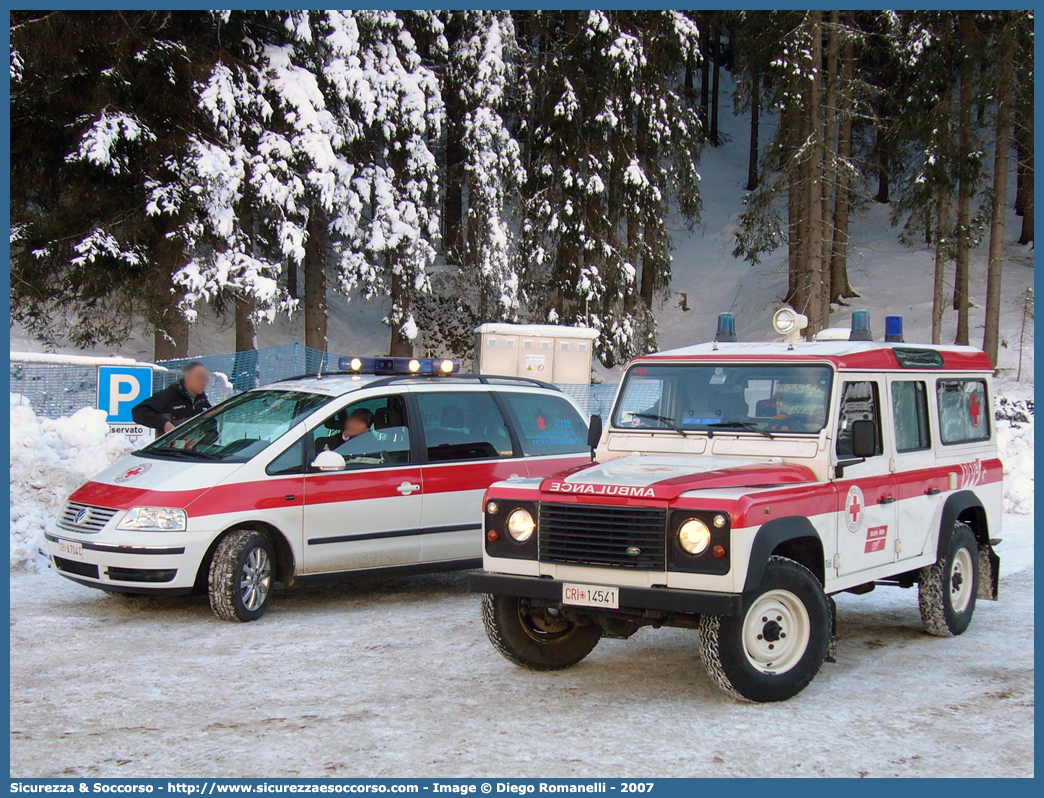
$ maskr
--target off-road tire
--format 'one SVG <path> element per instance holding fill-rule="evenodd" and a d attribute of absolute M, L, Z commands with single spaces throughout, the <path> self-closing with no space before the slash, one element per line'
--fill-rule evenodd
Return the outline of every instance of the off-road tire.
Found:
<path fill-rule="evenodd" d="M 792 560 L 777 556 L 770 556 L 761 583 L 756 590 L 745 596 L 740 613 L 732 616 L 705 615 L 701 617 L 699 630 L 701 658 L 708 673 L 717 686 L 734 698 L 755 703 L 782 701 L 800 693 L 816 676 L 827 655 L 831 638 L 831 615 L 829 601 L 820 582 L 807 568 Z M 793 661 L 783 673 L 767 673 L 754 665 L 745 640 L 745 632 L 755 633 L 759 623 L 767 619 L 774 625 L 772 634 L 780 634 L 782 629 L 791 628 L 792 642 L 784 645 L 767 634 L 757 640 L 772 640 L 788 650 Z M 751 611 L 764 606 L 778 595 L 791 604 L 796 612 L 794 623 L 775 624 L 775 619 L 748 617 Z M 771 662 L 763 666 L 769 671 Z"/>
<path fill-rule="evenodd" d="M 494 648 L 504 657 L 518 666 L 535 671 L 552 671 L 566 669 L 580 662 L 595 648 L 602 635 L 601 627 L 595 623 L 584 625 L 569 623 L 565 632 L 541 640 L 523 623 L 523 600 L 516 597 L 484 594 L 482 601 L 482 618 L 487 635 Z"/>
<path fill-rule="evenodd" d="M 935 636 L 946 637 L 960 635 L 968 628 L 974 612 L 979 583 L 979 551 L 972 529 L 960 522 L 956 522 L 949 543 L 936 563 L 921 570 L 919 576 L 919 607 L 922 620 L 928 633 Z M 954 588 L 955 560 L 960 560 L 961 577 L 967 578 L 965 571 L 970 570 L 970 596 L 964 596 L 963 590 Z M 955 597 L 963 597 L 963 609 L 954 607 Z"/>
<path fill-rule="evenodd" d="M 209 569 L 208 588 L 210 605 L 215 615 L 224 620 L 234 622 L 247 622 L 256 620 L 266 613 L 270 600 L 275 579 L 275 553 L 271 541 L 264 535 L 253 530 L 233 530 L 223 537 L 214 552 Z M 256 548 L 266 555 L 271 570 L 267 591 L 259 605 L 251 608 L 245 604 L 241 585 L 248 559 Z"/>

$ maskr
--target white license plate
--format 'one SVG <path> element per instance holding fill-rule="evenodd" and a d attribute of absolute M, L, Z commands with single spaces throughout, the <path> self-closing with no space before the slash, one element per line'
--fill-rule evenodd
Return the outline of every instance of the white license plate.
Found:
<path fill-rule="evenodd" d="M 74 541 L 58 539 L 58 547 L 59 555 L 65 558 L 83 560 L 83 547 L 81 543 Z"/>
<path fill-rule="evenodd" d="M 619 609 L 619 589 L 615 587 L 606 587 L 590 585 L 563 583 L 563 604 L 612 609 Z"/>

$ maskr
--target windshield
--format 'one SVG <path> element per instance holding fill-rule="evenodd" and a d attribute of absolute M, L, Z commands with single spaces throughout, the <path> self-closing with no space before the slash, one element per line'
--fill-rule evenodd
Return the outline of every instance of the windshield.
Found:
<path fill-rule="evenodd" d="M 140 453 L 146 455 L 231 463 L 239 463 L 248 461 L 297 424 L 317 408 L 331 401 L 332 397 L 305 392 L 278 390 L 257 390 L 241 394 L 190 420 L 143 449 Z"/>
<path fill-rule="evenodd" d="M 617 428 L 669 429 L 684 435 L 689 430 L 713 433 L 727 429 L 769 435 L 780 433 L 819 433 L 826 424 L 832 378 L 831 368 L 825 365 L 723 364 L 636 365 L 628 371 L 614 411 L 613 424 Z"/>

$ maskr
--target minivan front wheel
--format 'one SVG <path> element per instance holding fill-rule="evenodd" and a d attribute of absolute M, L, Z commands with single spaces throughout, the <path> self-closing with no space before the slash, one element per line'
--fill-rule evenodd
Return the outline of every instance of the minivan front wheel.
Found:
<path fill-rule="evenodd" d="M 208 583 L 210 604 L 214 613 L 221 619 L 234 622 L 246 622 L 256 620 L 262 616 L 267 609 L 275 577 L 275 553 L 271 541 L 264 535 L 253 530 L 234 530 L 221 539 L 215 551 L 210 566 Z"/>

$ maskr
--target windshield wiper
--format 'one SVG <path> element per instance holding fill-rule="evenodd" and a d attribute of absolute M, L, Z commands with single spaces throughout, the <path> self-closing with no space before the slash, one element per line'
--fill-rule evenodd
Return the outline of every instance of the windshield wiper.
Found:
<path fill-rule="evenodd" d="M 713 425 L 717 428 L 732 428 L 759 433 L 769 439 L 773 439 L 774 435 L 763 429 L 755 423 L 744 421 L 729 421 Z"/>
<path fill-rule="evenodd" d="M 640 412 L 631 413 L 632 417 L 647 418 L 663 423 L 671 429 L 684 437 L 688 437 L 686 431 L 679 427 L 674 419 L 664 416 L 656 414 Z"/>
<path fill-rule="evenodd" d="M 216 455 L 191 449 L 180 449 L 172 447 L 161 447 L 152 449 L 147 453 L 153 453 L 171 456 L 184 455 L 191 458 L 214 461 L 220 459 Z"/>

